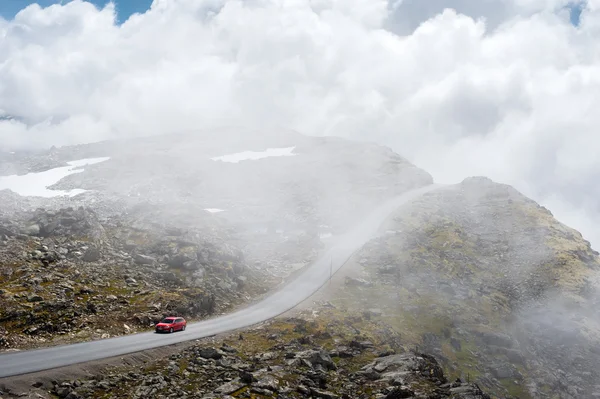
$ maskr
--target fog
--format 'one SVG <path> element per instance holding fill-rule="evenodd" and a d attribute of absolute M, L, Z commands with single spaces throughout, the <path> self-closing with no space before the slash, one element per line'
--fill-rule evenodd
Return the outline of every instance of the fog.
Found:
<path fill-rule="evenodd" d="M 570 25 L 566 1 L 493 0 L 472 4 L 458 0 L 449 2 L 375 1 L 356 0 L 350 3 L 331 1 L 312 2 L 156 1 L 147 13 L 134 15 L 121 25 L 115 25 L 115 7 L 111 4 L 100 10 L 85 2 L 76 1 L 43 9 L 33 4 L 19 13 L 12 21 L 1 21 L 0 111 L 14 119 L 0 121 L 0 141 L 4 150 L 95 141 L 108 138 L 173 132 L 236 123 L 251 127 L 284 126 L 312 135 L 336 135 L 386 144 L 432 174 L 439 182 L 456 182 L 469 175 L 486 175 L 515 186 L 552 208 L 559 218 L 583 231 L 594 243 L 598 240 L 593 227 L 600 217 L 595 206 L 598 144 L 593 139 L 597 64 L 594 37 L 598 15 L 594 1 L 583 10 L 580 27 Z"/>
<path fill-rule="evenodd" d="M 87 165 L 105 161 L 110 158 L 102 158 L 98 159 L 87 159 L 68 162 L 69 166 L 50 169 L 42 172 L 34 172 L 21 175 L 0 176 L 0 190 L 8 189 L 22 196 L 50 197 L 61 196 L 74 196 L 85 192 L 85 190 L 75 189 L 69 191 L 51 190 L 47 188 L 57 183 L 64 178 L 74 173 L 80 173 L 84 171 L 83 167 Z"/>
<path fill-rule="evenodd" d="M 0 111 L 5 117 L 0 122 L 0 146 L 5 150 L 89 142 L 112 138 L 206 129 L 227 124 L 261 129 L 278 125 L 311 135 L 334 135 L 386 144 L 432 174 L 439 183 L 457 182 L 470 175 L 485 175 L 514 186 L 551 208 L 560 219 L 582 231 L 594 244 L 600 241 L 595 225 L 600 221 L 597 205 L 598 155 L 600 143 L 596 138 L 599 66 L 596 35 L 600 18 L 596 1 L 574 3 L 563 0 L 490 0 L 476 3 L 461 0 L 416 2 L 411 0 L 295 1 L 287 2 L 265 1 L 155 1 L 150 10 L 117 25 L 114 4 L 98 9 L 86 2 L 75 1 L 42 9 L 34 4 L 23 10 L 13 20 L 0 20 Z M 569 14 L 575 3 L 583 7 L 579 26 L 570 24 Z"/>
<path fill-rule="evenodd" d="M 87 203 L 101 192 L 101 217 L 128 212 L 135 225 L 195 226 L 232 244 L 268 265 L 270 254 L 279 251 L 277 262 L 297 270 L 386 199 L 432 182 L 456 183 L 476 174 L 510 185 L 549 208 L 558 219 L 579 231 L 596 247 L 600 244 L 598 194 L 600 141 L 597 137 L 600 73 L 597 33 L 600 17 L 598 0 L 583 3 L 580 24 L 572 25 L 569 13 L 576 6 L 564 0 L 415 1 L 411 0 L 250 0 L 155 0 L 150 10 L 117 25 L 114 4 L 98 9 L 82 0 L 45 8 L 31 5 L 11 20 L 0 20 L 0 190 L 25 181 L 27 195 L 35 192 L 33 179 L 48 170 L 68 174 L 61 182 L 41 180 L 44 196 L 78 193 L 53 203 L 58 206 Z M 598 370 L 595 359 L 573 364 L 598 338 L 597 288 L 584 295 L 576 290 L 598 274 L 581 268 L 572 273 L 546 245 L 550 232 L 567 241 L 580 238 L 574 231 L 552 225 L 549 212 L 533 224 L 509 202 L 522 200 L 515 190 L 475 180 L 466 194 L 449 187 L 453 201 L 444 202 L 448 213 L 464 224 L 456 242 L 435 242 L 444 246 L 398 268 L 395 283 L 409 287 L 410 295 L 435 297 L 474 326 L 490 321 L 462 305 L 480 297 L 510 315 L 505 331 L 520 341 L 526 358 L 541 370 L 561 367 L 591 387 Z M 398 248 L 429 240 L 446 227 L 443 222 L 420 236 L 392 236 Z M 8 197 L 2 212 L 46 205 L 43 201 Z M 69 162 L 91 158 L 108 159 L 76 171 Z M 419 215 L 428 218 L 437 211 L 426 195 Z M 592 264 L 589 248 L 577 248 L 568 253 Z M 375 250 L 371 267 L 386 266 L 387 259 Z M 440 265 L 453 264 L 453 269 L 433 273 L 422 265 Z M 497 290 L 509 298 L 501 307 L 489 294 Z M 388 305 L 395 306 L 401 292 L 394 286 Z M 395 152 L 419 167 L 408 165 Z"/>
<path fill-rule="evenodd" d="M 600 312 L 599 259 L 575 231 L 553 220 L 550 213 L 511 188 L 482 178 L 472 178 L 457 185 L 443 186 L 399 208 L 381 229 L 379 238 L 367 244 L 356 257 L 350 276 L 364 279 L 372 284 L 371 289 L 356 281 L 335 296 L 334 304 L 357 306 L 361 310 L 376 308 L 382 310 L 384 318 L 409 342 L 418 344 L 421 350 L 433 355 L 448 368 L 458 368 L 465 379 L 470 371 L 477 373 L 477 379 L 490 393 L 497 388 L 497 380 L 530 393 L 531 397 L 545 397 L 548 390 L 558 398 L 594 397 L 597 393 L 600 363 L 596 348 L 600 339 Z M 512 393 L 513 397 L 526 397 Z"/>

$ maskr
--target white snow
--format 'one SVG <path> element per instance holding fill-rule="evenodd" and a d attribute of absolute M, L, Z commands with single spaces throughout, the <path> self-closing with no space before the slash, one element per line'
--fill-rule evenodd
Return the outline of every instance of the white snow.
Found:
<path fill-rule="evenodd" d="M 204 210 L 211 213 L 215 213 L 224 212 L 224 210 L 215 208 L 208 208 L 204 209 Z"/>
<path fill-rule="evenodd" d="M 111 158 L 105 157 L 102 158 L 91 158 L 67 162 L 69 166 L 60 167 L 37 173 L 31 173 L 23 175 L 0 176 L 0 190 L 8 189 L 22 196 L 33 196 L 50 198 L 60 196 L 74 196 L 88 191 L 82 189 L 64 190 L 51 190 L 47 188 L 58 182 L 66 176 L 84 171 L 84 166 L 100 163 Z"/>
<path fill-rule="evenodd" d="M 297 155 L 293 153 L 295 146 L 294 147 L 278 148 L 270 148 L 264 151 L 260 152 L 247 151 L 233 154 L 226 155 L 218 157 L 211 158 L 211 160 L 224 162 L 237 163 L 241 161 L 248 160 L 257 160 L 269 157 L 289 156 L 293 156 Z"/>

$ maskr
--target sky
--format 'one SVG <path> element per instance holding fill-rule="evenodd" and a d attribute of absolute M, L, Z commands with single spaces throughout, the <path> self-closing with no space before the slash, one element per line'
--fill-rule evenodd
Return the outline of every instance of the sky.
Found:
<path fill-rule="evenodd" d="M 7 19 L 12 19 L 21 10 L 30 5 L 35 3 L 43 7 L 47 7 L 54 4 L 64 4 L 71 0 L 40 0 L 36 1 L 24 0 L 2 0 L 0 3 L 0 17 Z M 125 21 L 134 13 L 145 13 L 150 7 L 152 0 L 118 0 L 114 2 L 117 15 L 117 22 L 121 23 Z M 110 1 L 106 0 L 95 0 L 90 2 L 98 8 L 102 8 Z"/>
<path fill-rule="evenodd" d="M 47 7 L 54 4 L 64 4 L 73 0 L 40 0 L 36 1 L 24 0 L 5 0 L 0 3 L 0 16 L 6 19 L 12 19 L 21 10 L 30 5 L 35 3 L 43 7 Z M 133 13 L 145 13 L 150 7 L 153 0 L 113 0 L 117 17 L 117 23 L 124 23 Z M 404 7 L 417 9 L 423 14 L 431 14 L 439 11 L 439 6 L 440 2 L 424 0 L 403 0 Z M 468 8 L 478 10 L 471 15 L 477 17 L 484 14 L 489 2 L 484 0 L 480 3 L 474 4 L 469 4 L 468 1 L 460 2 L 455 2 L 454 7 L 460 12 L 462 7 L 467 4 Z M 570 17 L 572 23 L 578 25 L 583 2 L 571 1 L 564 6 L 572 10 Z M 93 4 L 98 8 L 102 8 L 110 1 L 106 0 L 94 0 L 89 2 Z M 410 25 L 414 26 L 422 21 L 423 17 L 415 18 L 407 22 Z"/>
<path fill-rule="evenodd" d="M 233 124 L 255 128 L 279 126 L 312 135 L 331 135 L 376 142 L 389 147 L 432 174 L 438 183 L 457 183 L 467 176 L 484 175 L 515 187 L 550 209 L 560 220 L 578 229 L 600 249 L 600 186 L 600 136 L 600 39 L 600 1 L 530 0 L 155 0 L 146 12 L 141 2 L 100 3 L 99 7 L 79 0 L 56 5 L 30 5 L 14 0 L 2 0 L 0 10 L 0 117 L 0 149 L 10 150 L 79 143 L 119 137 L 193 130 Z M 129 17 L 132 3 L 142 11 Z"/>

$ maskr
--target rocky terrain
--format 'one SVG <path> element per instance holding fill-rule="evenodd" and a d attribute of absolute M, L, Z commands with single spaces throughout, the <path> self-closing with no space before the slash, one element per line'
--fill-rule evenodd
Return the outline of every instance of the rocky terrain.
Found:
<path fill-rule="evenodd" d="M 549 211 L 508 186 L 495 183 L 485 178 L 469 178 L 459 184 L 428 193 L 402 210 L 382 228 L 380 237 L 370 242 L 355 257 L 354 275 L 347 277 L 346 288 L 338 294 L 334 303 L 344 303 L 358 311 L 377 305 L 403 338 L 436 357 L 449 375 L 463 378 L 468 375 L 491 393 L 503 397 L 510 395 L 521 398 L 590 398 L 600 396 L 598 346 L 600 339 L 597 277 L 600 264 L 598 254 L 578 232 L 558 222 Z"/>
<path fill-rule="evenodd" d="M 81 207 L 77 209 L 67 208 L 57 211 L 39 210 L 3 225 L 0 240 L 0 348 L 7 349 L 21 348 L 101 338 L 150 329 L 155 321 L 168 314 L 177 314 L 193 320 L 222 313 L 258 297 L 280 281 L 247 263 L 242 251 L 217 238 L 196 231 L 164 228 L 135 228 L 135 223 L 125 216 L 101 223 L 93 210 Z"/>
<path fill-rule="evenodd" d="M 33 172 L 39 172 L 57 167 L 66 166 L 66 162 L 46 157 L 40 157 L 38 152 L 26 153 L 21 153 L 17 154 L 12 152 L 4 152 L 0 151 L 0 176 L 7 175 L 21 175 Z"/>
<path fill-rule="evenodd" d="M 280 320 L 227 337 L 202 340 L 148 364 L 102 371 L 93 377 L 70 381 L 34 381 L 30 397 L 88 398 L 202 397 L 295 398 L 488 398 L 479 388 L 497 398 L 600 398 L 600 306 L 599 284 L 600 258 L 578 232 L 558 222 L 549 211 L 510 187 L 477 177 L 429 193 L 402 208 L 381 228 L 381 233 L 353 257 L 326 294 L 333 305 L 312 309 L 298 318 Z M 56 189 L 84 188 L 90 191 L 72 198 L 26 198 L 0 190 L 0 350 L 11 350 L 107 337 L 147 329 L 163 315 L 176 313 L 192 320 L 223 313 L 259 298 L 315 259 L 329 244 L 323 233 L 336 236 L 358 221 L 376 204 L 408 190 L 430 184 L 431 177 L 385 147 L 330 138 L 309 138 L 289 131 L 239 135 L 226 130 L 217 135 L 179 135 L 60 148 L 37 154 L 12 154 L 1 159 L 0 170 L 24 173 L 62 165 L 68 161 L 92 157 L 111 157 L 55 184 Z M 212 158 L 242 151 L 294 147 L 294 155 L 233 163 L 216 161 Z M 205 208 L 220 208 L 225 212 L 209 213 Z"/>
<path fill-rule="evenodd" d="M 348 315 L 341 309 L 324 306 L 292 318 L 283 318 L 244 332 L 201 342 L 167 356 L 136 366 L 108 368 L 94 376 L 68 381 L 34 381 L 29 392 L 25 393 L 0 385 L 0 394 L 8 398 L 17 397 L 18 393 L 30 398 L 176 398 L 323 398 L 371 398 L 490 399 L 476 384 L 458 379 L 449 380 L 434 357 L 405 347 L 400 338 L 377 313 Z"/>
<path fill-rule="evenodd" d="M 168 210 L 161 217 L 167 219 L 175 218 L 190 225 L 198 222 L 198 208 L 218 208 L 224 210 L 217 218 L 240 230 L 254 230 L 271 229 L 286 231 L 310 231 L 325 226 L 332 233 L 343 232 L 362 218 L 376 203 L 411 189 L 430 184 L 433 178 L 388 148 L 373 144 L 361 143 L 330 137 L 318 138 L 287 131 L 269 132 L 254 132 L 231 130 L 216 131 L 218 132 L 168 135 L 149 138 L 99 143 L 57 148 L 33 156 L 29 154 L 4 160 L 7 169 L 37 171 L 44 165 L 62 166 L 68 161 L 109 156 L 109 161 L 87 166 L 84 172 L 70 175 L 54 185 L 53 189 L 80 189 L 93 190 L 97 197 L 96 202 L 111 203 L 117 201 L 124 207 L 138 206 L 157 207 Z M 226 162 L 214 158 L 248 151 L 260 152 L 270 148 L 293 148 L 293 156 L 282 156 L 236 162 Z"/>
<path fill-rule="evenodd" d="M 431 182 L 431 177 L 388 149 L 336 139 L 311 138 L 287 131 L 266 135 L 235 137 L 233 131 L 224 131 L 219 135 L 176 135 L 57 148 L 37 153 L 1 154 L 0 167 L 1 174 L 38 172 L 84 158 L 107 157 L 107 161 L 86 166 L 83 171 L 63 178 L 53 188 L 91 190 L 73 197 L 22 197 L 6 189 L 0 192 L 0 350 L 11 350 L 101 338 L 145 330 L 165 314 L 177 314 L 192 320 L 220 314 L 259 298 L 313 261 L 328 243 L 321 235 L 342 233 L 370 209 L 371 204 Z M 248 150 L 286 147 L 295 147 L 295 156 L 268 158 L 239 164 L 212 160 L 216 156 Z M 223 208 L 222 213 L 207 213 L 206 208 Z"/>

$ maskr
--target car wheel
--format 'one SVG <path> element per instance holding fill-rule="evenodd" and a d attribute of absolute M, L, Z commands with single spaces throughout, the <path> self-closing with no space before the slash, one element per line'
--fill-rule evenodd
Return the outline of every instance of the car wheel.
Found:
<path fill-rule="evenodd" d="M 173 333 L 174 331 L 174 329 L 172 328 L 170 328 L 170 333 Z"/>
<path fill-rule="evenodd" d="M 182 331 L 185 331 L 186 327 L 185 324 L 182 328 Z"/>

